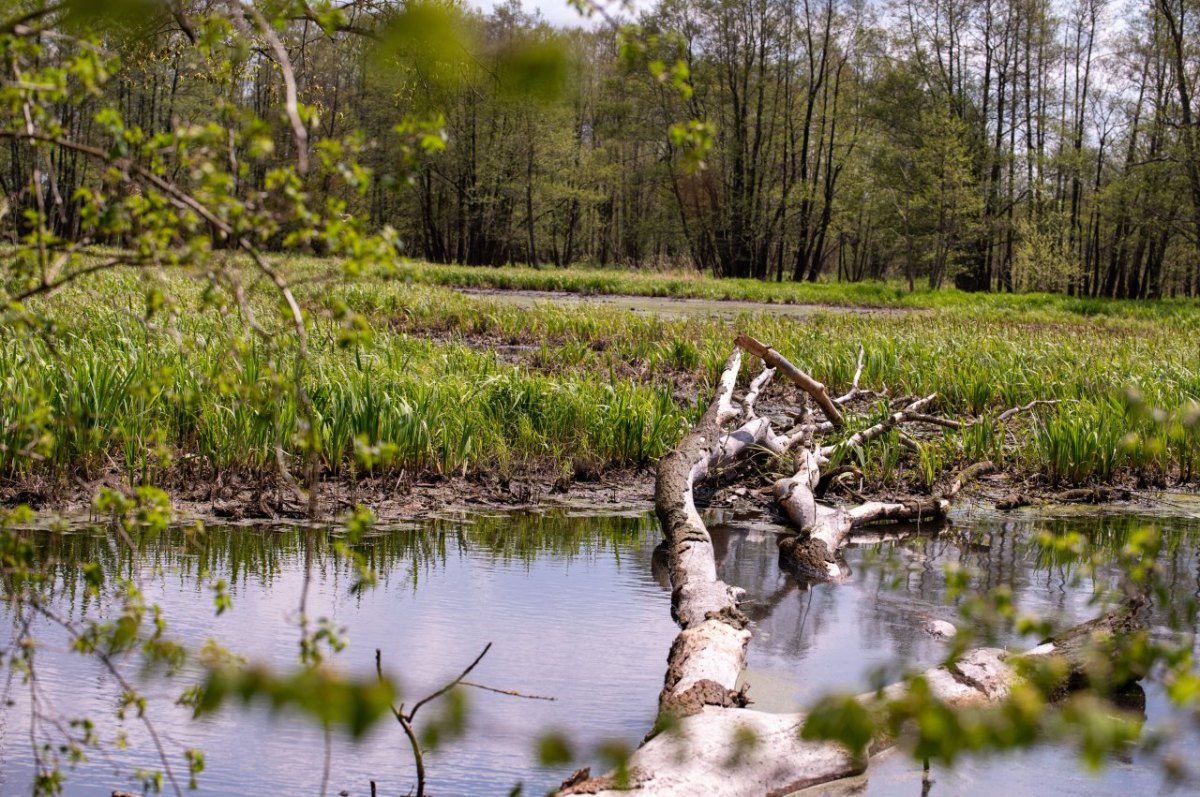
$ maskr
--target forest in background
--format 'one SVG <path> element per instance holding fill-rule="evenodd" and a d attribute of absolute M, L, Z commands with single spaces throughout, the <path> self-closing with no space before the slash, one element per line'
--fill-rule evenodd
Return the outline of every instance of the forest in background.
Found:
<path fill-rule="evenodd" d="M 1047 290 L 1090 296 L 1150 298 L 1200 293 L 1200 4 L 1193 0 L 893 0 L 663 0 L 642 14 L 632 31 L 615 23 L 562 31 L 512 3 L 486 14 L 461 6 L 358 0 L 341 7 L 349 22 L 333 33 L 317 19 L 296 18 L 280 35 L 313 139 L 352 141 L 363 175 L 312 177 L 301 187 L 314 201 L 376 228 L 394 228 L 401 254 L 437 262 L 477 265 L 583 263 L 700 270 L 716 275 L 781 280 L 884 279 L 973 290 Z M 270 193 L 272 169 L 298 156 L 286 106 L 288 81 L 270 49 L 246 49 L 236 60 L 207 63 L 196 57 L 192 33 L 177 23 L 215 0 L 186 0 L 151 24 L 113 28 L 121 66 L 112 83 L 124 125 L 146 139 L 188 127 L 235 126 L 248 116 L 270 121 L 260 136 L 231 136 L 228 155 L 232 194 Z M 15 241 L 29 232 L 41 185 L 49 229 L 64 240 L 84 237 L 89 197 L 113 181 L 92 158 L 63 147 L 40 163 L 28 142 L 13 137 L 0 148 L 0 186 L 6 198 L 2 232 Z M 58 120 L 63 137 L 108 148 L 107 130 L 86 101 L 63 102 Z M 281 229 L 272 245 L 292 249 L 297 241 Z M 177 172 L 180 186 L 194 186 L 202 177 Z"/>

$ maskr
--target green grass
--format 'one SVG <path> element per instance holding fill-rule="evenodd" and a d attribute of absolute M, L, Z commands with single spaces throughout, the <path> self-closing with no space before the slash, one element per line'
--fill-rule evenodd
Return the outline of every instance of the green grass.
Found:
<path fill-rule="evenodd" d="M 236 309 L 195 310 L 200 288 L 181 277 L 167 283 L 186 309 L 170 322 L 158 315 L 145 324 L 138 307 L 145 286 L 139 274 L 113 274 L 93 279 L 34 308 L 58 325 L 46 339 L 11 328 L 0 331 L 0 477 L 91 475 L 118 468 L 131 483 L 162 480 L 174 472 L 208 477 L 225 471 L 270 474 L 281 464 L 299 474 L 308 444 L 318 446 L 320 469 L 332 476 L 494 473 L 503 477 L 536 468 L 567 476 L 649 464 L 674 445 L 696 414 L 731 347 L 735 331 L 747 331 L 774 346 L 837 392 L 849 386 L 859 343 L 867 349 L 863 385 L 914 394 L 939 393 L 936 411 L 957 416 L 988 414 L 1038 398 L 1063 402 L 1000 429 L 984 425 L 926 436 L 918 457 L 884 439 L 856 456 L 882 479 L 893 482 L 904 463 L 925 486 L 956 467 L 986 457 L 1055 483 L 1191 477 L 1199 440 L 1192 426 L 1157 423 L 1129 409 L 1117 396 L 1133 385 L 1152 406 L 1179 407 L 1200 397 L 1200 359 L 1194 342 L 1200 311 L 1180 301 L 1156 305 L 1080 302 L 1062 297 L 976 297 L 955 293 L 906 295 L 888 286 L 784 285 L 790 296 L 877 296 L 899 305 L 921 301 L 922 312 L 863 315 L 823 311 L 804 319 L 745 312 L 731 325 L 718 319 L 651 318 L 614 308 L 540 303 L 531 309 L 422 284 L 428 275 L 518 276 L 522 280 L 598 281 L 619 288 L 673 284 L 673 277 L 612 272 L 466 269 L 414 266 L 394 277 L 312 282 L 300 290 L 309 307 L 310 354 L 301 374 L 317 420 L 316 434 L 306 436 L 291 379 L 296 365 L 286 347 L 266 347 L 239 322 Z M 739 299 L 780 286 L 736 282 L 725 288 Z M 347 309 L 373 330 L 369 337 L 345 336 Z M 311 278 L 330 264 L 309 261 L 290 264 L 292 275 Z M 679 291 L 712 292 L 726 283 L 679 279 Z M 269 318 L 270 295 L 258 288 L 254 301 Z M 869 409 L 853 422 L 866 426 L 878 411 Z"/>
<path fill-rule="evenodd" d="M 1194 322 L 1199 315 L 1195 301 L 1183 299 L 1136 301 L 1079 298 L 1047 293 L 1009 294 L 972 294 L 953 289 L 933 290 L 921 287 L 911 291 L 901 282 L 768 282 L 752 279 L 717 279 L 694 272 L 664 272 L 572 267 L 568 268 L 513 266 L 495 268 L 446 265 L 406 261 L 389 268 L 390 277 L 411 283 L 473 289 L 553 291 L 593 295 L 623 295 L 800 304 L 911 309 L 967 309 L 1003 315 L 1041 313 L 1064 316 L 1136 318 L 1189 318 Z"/>
<path fill-rule="evenodd" d="M 986 297 L 952 292 L 939 306 L 919 312 L 861 315 L 827 311 L 802 320 L 765 313 L 744 313 L 734 321 L 656 318 L 605 307 L 559 306 L 548 300 L 531 310 L 502 302 L 379 282 L 339 289 L 335 296 L 377 323 L 449 339 L 511 342 L 538 341 L 537 362 L 548 370 L 580 369 L 596 372 L 638 371 L 648 382 L 682 370 L 694 370 L 704 385 L 714 379 L 730 349 L 735 331 L 747 331 L 776 347 L 838 392 L 849 387 L 859 343 L 867 349 L 863 385 L 888 387 L 895 394 L 940 394 L 936 410 L 952 416 L 989 415 L 1037 399 L 1055 399 L 1061 404 L 1018 417 L 1005 430 L 984 423 L 931 440 L 914 467 L 928 483 L 931 473 L 988 457 L 1055 483 L 1087 483 L 1131 476 L 1158 481 L 1178 475 L 1189 477 L 1199 441 L 1193 429 L 1159 424 L 1127 407 L 1122 394 L 1135 387 L 1150 406 L 1176 408 L 1200 399 L 1200 352 L 1194 343 L 1200 308 L 1180 301 L 1160 310 L 1138 305 L 1096 302 L 1105 312 L 1082 314 L 1076 310 L 1089 304 L 1060 297 Z M 893 469 L 892 456 L 875 451 L 877 472 Z M 867 413 L 858 422 L 864 425 L 876 420 Z"/>
<path fill-rule="evenodd" d="M 224 312 L 181 316 L 173 335 L 148 332 L 141 320 L 105 301 L 139 290 L 135 276 L 97 280 L 98 296 L 82 289 L 59 297 L 61 333 L 47 340 L 8 335 L 0 347 L 0 366 L 7 400 L 0 405 L 0 475 L 11 477 L 37 473 L 100 472 L 118 462 L 132 481 L 160 479 L 169 467 L 187 463 L 208 473 L 230 470 L 269 472 L 277 467 L 279 450 L 290 467 L 303 460 L 302 410 L 289 380 L 295 364 L 273 361 L 280 355 L 258 343 Z M 505 363 L 493 353 L 456 343 L 436 343 L 404 333 L 382 330 L 365 344 L 346 348 L 319 322 L 314 322 L 303 380 L 316 416 L 321 465 L 330 474 L 422 472 L 449 474 L 555 465 L 565 470 L 645 465 L 669 449 L 687 420 L 665 387 L 591 373 L 551 375 Z"/>

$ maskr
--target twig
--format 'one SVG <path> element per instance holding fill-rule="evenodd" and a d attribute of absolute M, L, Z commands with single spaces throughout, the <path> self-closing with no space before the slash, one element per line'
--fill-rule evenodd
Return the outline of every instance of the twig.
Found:
<path fill-rule="evenodd" d="M 414 718 L 417 712 L 421 707 L 445 694 L 463 681 L 466 677 L 480 662 L 488 652 L 493 644 L 490 641 L 483 650 L 469 666 L 456 678 L 440 689 L 417 702 L 407 714 L 410 721 Z"/>
<path fill-rule="evenodd" d="M 136 268 L 145 268 L 153 265 L 153 261 L 140 258 L 117 257 L 90 265 L 57 277 L 49 274 L 49 279 L 13 297 L 12 301 L 23 302 L 40 295 L 51 295 L 76 280 L 85 276 L 121 266 L 126 266 Z"/>
<path fill-rule="evenodd" d="M 840 397 L 834 399 L 834 404 L 843 405 L 856 397 L 862 392 L 860 388 L 860 381 L 864 366 L 865 349 L 860 342 L 858 353 L 856 369 L 852 382 L 852 387 L 847 393 Z"/>
<path fill-rule="evenodd" d="M 462 681 L 457 684 L 463 687 L 468 687 L 503 695 L 515 697 L 523 699 L 546 701 L 557 701 L 557 697 L 525 694 L 514 690 L 505 690 L 467 681 Z"/>
<path fill-rule="evenodd" d="M 391 711 L 408 739 L 412 752 L 416 769 L 417 779 L 415 797 L 424 797 L 427 778 L 423 754 L 419 740 L 413 725 L 416 715 L 421 707 L 445 694 L 457 686 L 467 686 L 529 699 L 554 699 L 528 696 L 517 693 L 491 688 L 465 681 L 465 679 L 487 654 L 492 646 L 490 641 L 472 663 L 468 666 L 453 680 L 433 693 L 420 700 L 406 713 L 403 704 L 399 707 L 392 706 Z M 381 650 L 376 648 L 375 655 L 376 672 L 379 679 L 383 681 L 382 660 Z"/>
<path fill-rule="evenodd" d="M 285 85 L 285 111 L 290 124 L 297 149 L 297 173 L 302 176 L 306 175 L 308 170 L 308 131 L 300 116 L 297 84 L 290 58 L 284 45 L 269 23 L 253 4 L 244 6 L 246 15 L 252 18 L 273 52 L 277 63 L 282 73 Z"/>

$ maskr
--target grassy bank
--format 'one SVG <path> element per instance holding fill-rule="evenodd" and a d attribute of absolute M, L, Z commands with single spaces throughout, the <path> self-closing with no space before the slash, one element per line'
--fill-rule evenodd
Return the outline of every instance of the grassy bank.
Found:
<path fill-rule="evenodd" d="M 850 386 L 859 344 L 866 350 L 863 385 L 888 388 L 893 395 L 939 393 L 938 411 L 957 418 L 987 415 L 1040 398 L 1062 402 L 993 435 L 982 425 L 927 441 L 926 464 L 940 471 L 974 459 L 991 458 L 1023 473 L 1045 476 L 1050 482 L 1080 484 L 1124 478 L 1158 481 L 1191 474 L 1199 439 L 1181 424 L 1159 424 L 1125 402 L 1126 391 L 1135 390 L 1148 406 L 1178 408 L 1200 397 L 1200 355 L 1194 342 L 1200 309 L 1182 302 L 1155 318 L 1134 306 L 1110 303 L 1109 312 L 1085 316 L 1040 297 L 953 297 L 941 307 L 924 312 L 860 315 L 829 311 L 801 320 L 764 313 L 744 313 L 731 324 L 718 320 L 669 320 L 602 308 L 561 308 L 548 301 L 532 311 L 495 301 L 374 284 L 345 288 L 338 297 L 371 318 L 411 332 L 464 340 L 530 341 L 537 347 L 530 361 L 551 372 L 637 372 L 645 381 L 694 372 L 703 385 L 714 379 L 730 349 L 734 329 L 752 332 L 795 360 L 838 393 Z M 892 439 L 861 453 L 864 462 L 876 466 L 894 457 Z M 858 423 L 874 423 L 882 410 L 868 407 Z"/>
<path fill-rule="evenodd" d="M 1015 315 L 1042 312 L 1089 317 L 1098 316 L 1158 318 L 1195 316 L 1195 302 L 1189 300 L 1121 301 L 1072 297 L 1049 293 L 1011 294 L 972 294 L 953 289 L 932 290 L 919 284 L 911 291 L 902 282 L 768 282 L 752 279 L 718 279 L 694 272 L 662 272 L 591 268 L 475 267 L 403 261 L 395 266 L 393 277 L 410 283 L 482 290 L 554 291 L 588 295 L 620 295 L 801 304 L 908 309 L 958 309 Z"/>
<path fill-rule="evenodd" d="M 135 275 L 97 279 L 90 288 L 58 296 L 58 328 L 52 338 L 7 336 L 0 348 L 0 367 L 6 399 L 0 406 L 0 473 L 6 478 L 75 474 L 90 477 L 116 466 L 132 481 L 165 479 L 172 468 L 210 475 L 231 471 L 253 474 L 298 467 L 311 438 L 301 433 L 302 410 L 291 381 L 296 365 L 260 343 L 228 309 L 184 314 L 165 328 L 148 328 L 134 311 L 141 287 Z M 445 474 L 560 467 L 567 477 L 575 471 L 645 464 L 666 451 L 687 421 L 665 388 L 597 373 L 551 375 L 507 363 L 494 353 L 459 343 L 433 341 L 382 325 L 376 334 L 350 347 L 338 335 L 337 324 L 317 319 L 309 325 L 309 358 L 302 364 L 302 379 L 316 415 L 321 466 L 330 474 L 376 473 Z"/>
<path fill-rule="evenodd" d="M 465 295 L 402 278 L 311 283 L 300 292 L 314 311 L 309 318 L 309 357 L 298 367 L 318 421 L 315 435 L 304 434 L 303 412 L 291 383 L 298 364 L 249 333 L 234 307 L 191 311 L 200 288 L 185 279 L 170 283 L 182 312 L 143 320 L 144 284 L 137 274 L 105 275 L 63 293 L 35 309 L 58 324 L 52 336 L 0 332 L 0 364 L 5 400 L 0 406 L 0 477 L 12 483 L 117 472 L 129 482 L 211 479 L 226 473 L 267 476 L 283 468 L 299 473 L 308 445 L 317 445 L 321 471 L 332 477 L 486 474 L 505 477 L 537 472 L 555 479 L 585 478 L 605 470 L 648 465 L 677 442 L 727 356 L 735 329 L 764 338 L 837 391 L 849 385 L 859 344 L 867 350 L 863 386 L 887 387 L 893 395 L 939 393 L 938 412 L 960 417 L 990 414 L 1038 398 L 1062 402 L 1000 431 L 984 425 L 926 436 L 919 457 L 904 453 L 893 437 L 851 454 L 880 482 L 931 481 L 968 461 L 991 457 L 1014 471 L 1061 484 L 1190 478 L 1200 440 L 1185 424 L 1157 425 L 1125 404 L 1121 392 L 1132 386 L 1153 406 L 1178 407 L 1200 396 L 1200 371 L 1194 338 L 1200 315 L 1194 306 L 1099 303 L 1104 312 L 1086 313 L 1063 297 L 966 297 L 959 293 L 896 295 L 896 304 L 921 301 L 923 312 L 862 315 L 818 312 L 804 321 L 748 312 L 734 321 L 656 318 L 604 307 L 512 306 L 500 299 Z M 625 274 L 614 288 L 669 278 Z M 855 422 L 868 425 L 884 410 L 867 406 Z M 856 287 L 817 285 L 789 289 L 855 292 Z M 480 275 L 541 274 L 527 270 L 477 270 Z M 294 273 L 312 275 L 321 264 L 300 263 Z M 437 267 L 420 273 L 445 276 L 462 271 Z M 564 272 L 557 277 L 586 280 L 591 272 Z M 262 290 L 253 300 L 267 309 L 271 296 Z M 697 292 L 724 284 L 695 280 Z M 362 326 L 371 334 L 345 334 Z"/>

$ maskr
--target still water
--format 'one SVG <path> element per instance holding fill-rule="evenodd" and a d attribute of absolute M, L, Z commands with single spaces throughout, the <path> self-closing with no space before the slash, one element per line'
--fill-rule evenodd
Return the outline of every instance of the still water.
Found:
<path fill-rule="evenodd" d="M 950 526 L 937 535 L 915 534 L 900 541 L 868 542 L 845 549 L 854 576 L 846 584 L 807 586 L 780 572 L 775 551 L 775 528 L 756 518 L 727 517 L 711 525 L 722 578 L 749 591 L 744 609 L 755 623 L 745 678 L 759 710 L 793 712 L 832 690 L 868 692 L 872 671 L 902 663 L 914 671 L 937 665 L 949 647 L 923 629 L 930 620 L 946 620 L 962 626 L 954 606 L 947 604 L 943 565 L 952 561 L 976 573 L 975 585 L 982 589 L 1008 584 L 1019 612 L 1035 612 L 1064 628 L 1095 617 L 1100 610 L 1091 603 L 1096 593 L 1114 589 L 1120 583 L 1117 568 L 1102 568 L 1095 578 L 1077 582 L 1073 563 L 1056 558 L 1037 541 L 1041 533 L 1078 533 L 1102 551 L 1118 551 L 1132 531 L 1153 526 L 1165 535 L 1161 563 L 1177 603 L 1200 597 L 1199 522 L 1187 517 L 1139 517 L 1126 514 L 1045 516 L 1030 510 L 1008 515 L 989 510 L 957 510 Z M 1089 797 L 1166 794 L 1160 763 L 1134 751 L 1109 759 L 1098 773 L 1083 769 L 1077 751 L 1064 744 L 1050 744 L 1028 752 L 962 759 L 951 772 L 932 768 L 931 783 L 923 783 L 922 765 L 895 751 L 873 759 L 860 793 L 872 797 L 1008 797 L 1012 795 L 1076 795 Z M 1171 709 L 1161 686 L 1152 679 L 1145 682 L 1145 733 L 1163 732 L 1168 738 L 1159 755 L 1178 755 L 1193 772 L 1199 772 L 1194 751 L 1200 748 L 1200 729 Z M 1041 640 L 1007 634 L 989 641 L 993 645 L 1019 651 L 1033 647 Z M 1163 634 L 1161 607 L 1155 607 L 1150 623 Z M 1200 793 L 1197 783 L 1174 793 Z"/>
<path fill-rule="evenodd" d="M 211 637 L 249 658 L 284 666 L 296 660 L 296 618 L 307 559 L 311 565 L 308 612 L 345 628 L 350 645 L 335 657 L 338 666 L 369 677 L 376 648 L 411 702 L 456 676 L 489 641 L 494 646 L 470 678 L 490 686 L 557 698 L 553 702 L 524 700 L 471 690 L 468 736 L 443 746 L 427 759 L 431 795 L 455 795 L 544 794 L 582 763 L 598 766 L 594 750 L 606 741 L 635 746 L 652 724 L 668 648 L 675 633 L 664 576 L 651 555 L 660 536 L 654 518 L 525 514 L 475 517 L 378 532 L 362 545 L 381 578 L 378 588 L 352 596 L 353 570 L 336 552 L 329 532 L 280 528 L 211 528 L 200 538 L 175 531 L 126 546 L 101 529 L 41 536 L 47 557 L 59 563 L 55 607 L 73 619 L 103 617 L 111 605 L 84 598 L 75 563 L 99 559 L 109 576 L 133 577 L 163 609 L 172 635 L 195 648 Z M 712 516 L 711 525 L 723 579 L 749 591 L 744 609 L 754 622 L 747 680 L 759 710 L 793 712 L 829 689 L 864 691 L 871 670 L 901 661 L 914 668 L 936 664 L 947 647 L 922 629 L 929 619 L 957 620 L 946 601 L 942 565 L 953 560 L 974 570 L 980 586 L 1010 585 L 1018 608 L 1050 614 L 1065 625 L 1094 616 L 1092 593 L 1117 583 L 1115 570 L 1076 584 L 1070 562 L 1057 561 L 1036 543 L 1040 531 L 1083 533 L 1096 546 L 1120 547 L 1129 531 L 1151 523 L 1166 534 L 1163 563 L 1181 600 L 1198 593 L 1195 522 L 1179 518 L 1007 516 L 963 509 L 946 532 L 852 547 L 846 553 L 855 576 L 843 585 L 805 585 L 778 570 L 773 526 L 758 517 Z M 367 795 L 374 780 L 379 795 L 407 795 L 415 785 L 411 756 L 399 728 L 384 722 L 359 743 L 334 736 L 327 749 L 322 731 L 294 717 L 234 706 L 198 721 L 173 703 L 189 676 L 141 678 L 132 662 L 125 670 L 150 695 L 150 714 L 181 772 L 181 750 L 197 746 L 208 756 L 198 793 L 215 795 L 318 794 L 329 754 L 329 794 Z M 1060 794 L 1097 795 L 1154 794 L 1163 790 L 1158 766 L 1135 752 L 1113 760 L 1097 775 L 1082 772 L 1072 749 L 1050 746 L 1031 753 L 964 761 L 951 772 L 933 771 L 931 784 L 922 782 L 921 767 L 898 754 L 874 760 L 862 792 L 872 796 Z M 44 623 L 32 630 L 42 643 L 35 691 L 6 672 L 6 707 L 0 710 L 0 795 L 29 794 L 33 768 L 30 730 L 54 738 L 39 715 L 110 717 L 120 688 L 100 666 L 66 652 L 66 637 Z M 140 791 L 130 777 L 137 767 L 158 767 L 150 741 L 136 719 L 125 720 L 129 749 L 108 748 L 68 774 L 67 795 L 110 795 L 114 788 Z M 577 764 L 548 769 L 536 764 L 535 740 L 549 729 L 563 732 L 581 754 Z M 1165 728 L 1173 721 L 1161 687 L 1146 683 L 1147 729 Z M 219 618 L 214 615 L 212 582 L 228 579 L 234 607 Z M 1167 742 L 1185 751 L 1200 747 L 1197 729 L 1183 724 Z M 995 643 L 1021 650 L 1037 640 L 995 639 Z"/>
<path fill-rule="evenodd" d="M 557 698 L 553 701 L 528 701 L 469 689 L 469 734 L 427 758 L 430 792 L 435 795 L 507 794 L 518 783 L 526 794 L 540 795 L 563 780 L 573 768 L 543 769 L 536 766 L 535 741 L 544 731 L 561 730 L 584 752 L 613 739 L 635 747 L 652 724 L 667 651 L 676 629 L 670 618 L 669 599 L 650 572 L 658 525 L 648 518 L 484 517 L 375 534 L 364 546 L 379 574 L 379 585 L 357 597 L 350 594 L 354 573 L 334 552 L 328 533 L 288 529 L 210 528 L 202 538 L 188 539 L 181 530 L 138 542 L 134 556 L 101 531 L 46 537 L 47 555 L 64 563 L 56 605 L 74 619 L 102 615 L 109 606 L 84 601 L 69 563 L 99 558 L 109 575 L 134 576 L 168 619 L 172 636 L 195 647 L 212 637 L 244 656 L 285 666 L 296 662 L 299 633 L 295 619 L 303 587 L 305 552 L 313 559 L 307 611 L 344 627 L 350 644 L 334 658 L 341 667 L 369 677 L 374 671 L 374 650 L 412 701 L 451 681 L 490 641 L 493 647 L 470 678 L 487 686 Z M 233 707 L 197 721 L 173 703 L 188 679 L 149 679 L 150 713 L 187 785 L 181 750 L 200 747 L 208 759 L 198 793 L 216 795 L 318 795 L 325 750 L 322 731 L 295 717 Z M 368 795 L 374 779 L 378 795 L 408 795 L 415 785 L 412 757 L 399 727 L 383 721 L 361 743 L 333 739 L 328 794 Z M 46 649 L 38 655 L 38 707 L 71 716 L 111 717 L 119 690 L 102 668 L 64 651 L 65 637 L 44 625 L 33 630 Z M 137 721 L 125 720 L 131 750 L 97 755 L 68 775 L 67 795 L 109 795 L 117 788 L 141 793 L 129 776 L 136 767 L 158 767 L 149 738 Z M 8 707 L 0 711 L 0 795 L 29 794 L 32 775 L 30 687 L 10 678 Z M 230 581 L 233 609 L 216 618 L 211 583 L 219 577 Z M 421 711 L 438 714 L 436 703 Z"/>

